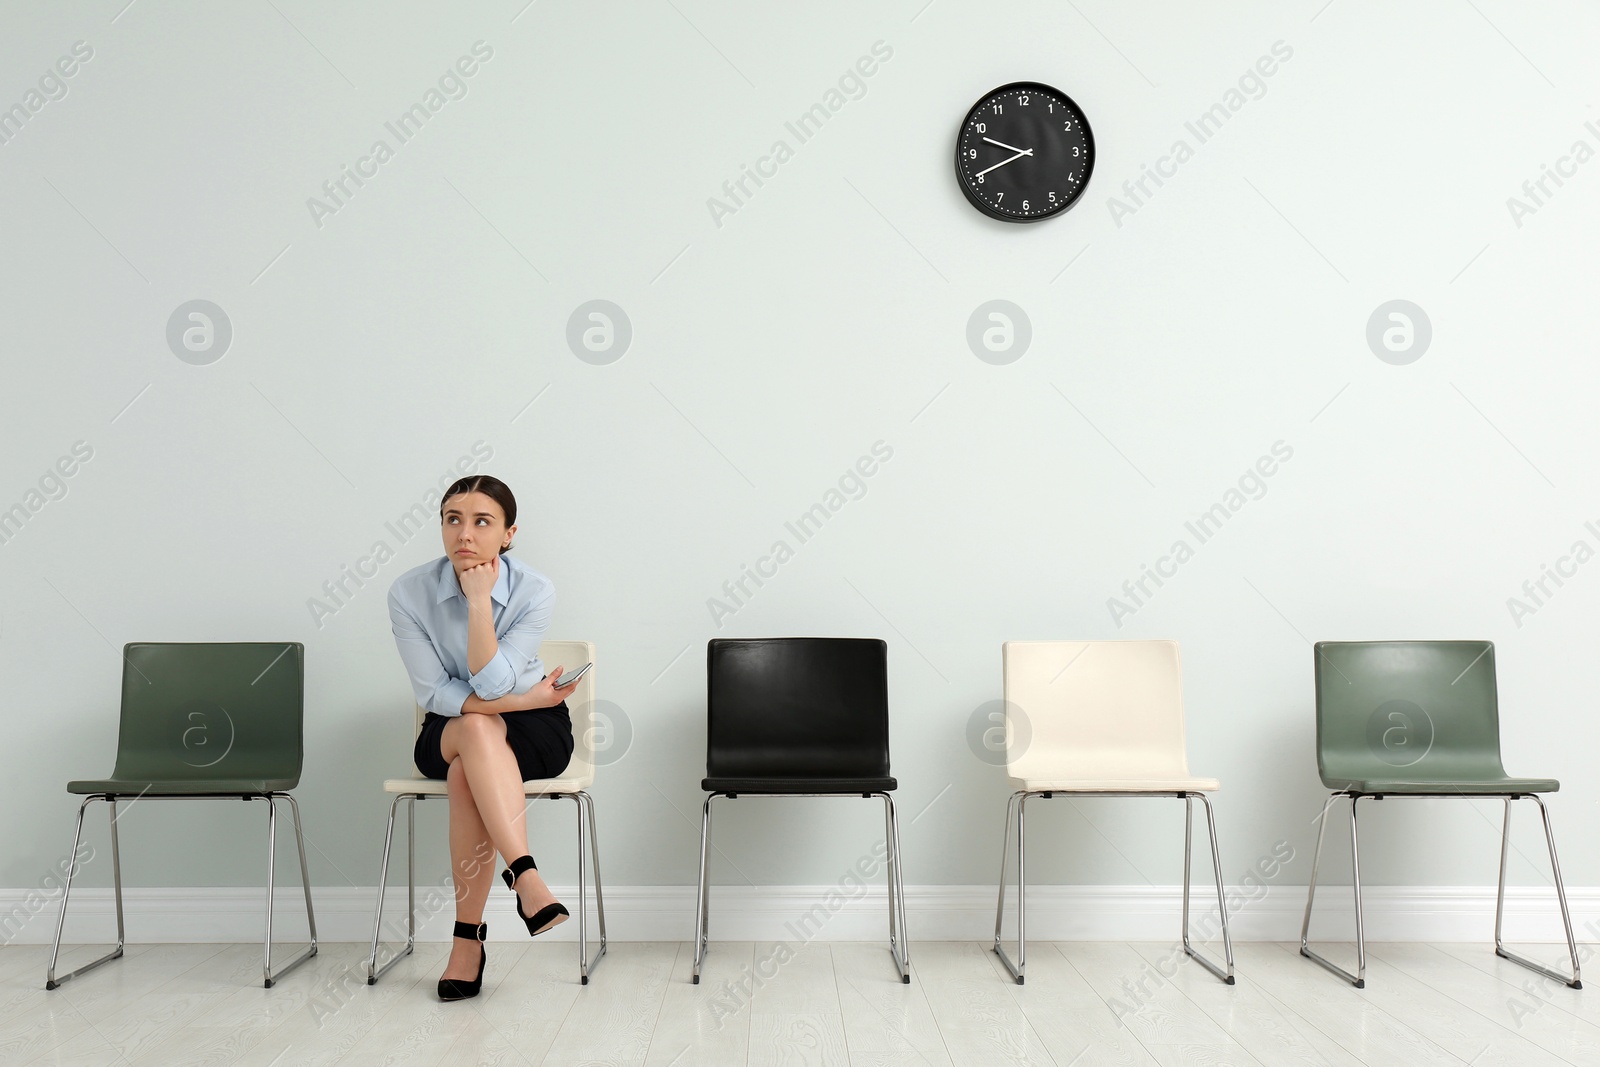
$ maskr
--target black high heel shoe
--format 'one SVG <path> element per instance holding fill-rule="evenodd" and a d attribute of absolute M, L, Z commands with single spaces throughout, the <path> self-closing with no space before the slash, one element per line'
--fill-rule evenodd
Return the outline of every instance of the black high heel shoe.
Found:
<path fill-rule="evenodd" d="M 545 906 L 531 917 L 524 912 L 518 894 L 516 904 L 518 915 L 526 924 L 530 935 L 536 935 L 548 927 L 557 916 L 569 916 L 569 911 L 561 903 L 553 903 Z M 511 862 L 508 869 L 502 871 L 502 876 L 509 888 L 515 893 L 515 881 L 525 870 L 537 868 L 531 855 L 525 855 Z"/>
<path fill-rule="evenodd" d="M 453 937 L 474 939 L 479 942 L 481 954 L 477 977 L 470 982 L 462 979 L 441 978 L 438 983 L 438 997 L 444 1001 L 452 1001 L 474 997 L 479 994 L 486 961 L 486 946 L 482 943 L 486 940 L 487 928 L 486 923 L 473 924 L 458 921 L 454 922 Z"/>

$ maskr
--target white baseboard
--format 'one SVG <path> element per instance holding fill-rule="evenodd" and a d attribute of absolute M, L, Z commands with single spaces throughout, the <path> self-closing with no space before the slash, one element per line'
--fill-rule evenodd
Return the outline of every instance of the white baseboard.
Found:
<path fill-rule="evenodd" d="M 718 941 L 870 941 L 887 939 L 885 889 L 876 885 L 850 898 L 834 886 L 712 887 L 710 933 Z M 1037 886 L 1029 887 L 1029 940 L 1092 941 L 1169 941 L 1179 935 L 1181 886 Z M 125 888 L 124 909 L 128 943 L 250 942 L 263 933 L 264 889 L 243 887 Z M 1494 934 L 1494 887 L 1371 887 L 1364 889 L 1366 935 L 1373 941 L 1490 942 Z M 608 886 L 604 891 L 609 939 L 620 941 L 691 941 L 695 908 L 694 886 Z M 927 886 L 906 888 L 910 940 L 988 941 L 993 937 L 995 886 Z M 1303 885 L 1228 889 L 1231 933 L 1239 941 L 1297 941 L 1306 898 Z M 376 887 L 315 887 L 319 941 L 370 942 Z M 59 893 L 0 889 L 0 944 L 49 944 L 60 909 Z M 1558 909 L 1550 889 L 1509 888 L 1504 929 L 1509 942 L 1555 942 L 1563 939 Z M 115 941 L 115 906 L 110 888 L 77 888 L 64 930 L 63 943 L 95 944 Z M 1313 940 L 1353 941 L 1353 904 L 1348 884 L 1319 887 Z M 454 915 L 450 892 L 421 884 L 417 890 L 417 937 L 425 941 L 446 941 Z M 274 910 L 274 938 L 286 942 L 304 939 L 304 898 L 296 885 L 279 885 Z M 1568 888 L 1568 900 L 1579 941 L 1600 941 L 1600 888 Z M 512 896 L 496 883 L 485 914 L 492 940 L 516 940 L 528 936 L 514 913 Z M 1195 886 L 1193 904 L 1197 937 L 1215 932 L 1215 895 Z M 404 887 L 386 894 L 385 939 L 404 938 Z M 576 914 L 547 936 L 554 941 L 577 938 Z M 554 886 L 559 898 L 575 909 L 575 886 Z M 1008 904 L 1007 933 L 1014 932 L 1014 912 Z M 591 893 L 590 937 L 596 936 Z"/>

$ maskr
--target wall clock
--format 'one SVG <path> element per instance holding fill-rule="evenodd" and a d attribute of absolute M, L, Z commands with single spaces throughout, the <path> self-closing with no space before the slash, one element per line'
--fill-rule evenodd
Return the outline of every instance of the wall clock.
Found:
<path fill-rule="evenodd" d="M 1081 108 L 1061 91 L 1040 83 L 1014 82 L 992 90 L 969 109 L 957 137 L 955 165 L 959 185 L 970 203 L 987 216 L 1009 222 L 1033 222 L 1062 213 L 1078 201 L 1087 184 L 1095 161 L 1094 138 Z"/>

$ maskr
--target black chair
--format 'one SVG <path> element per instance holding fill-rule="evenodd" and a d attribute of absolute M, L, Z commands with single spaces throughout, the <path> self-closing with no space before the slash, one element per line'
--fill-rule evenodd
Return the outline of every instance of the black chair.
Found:
<path fill-rule="evenodd" d="M 709 910 L 708 862 L 712 799 L 718 796 L 840 796 L 881 797 L 885 804 L 889 899 L 890 950 L 903 983 L 910 983 L 898 823 L 891 795 L 897 784 L 889 772 L 886 643 L 878 639 L 822 638 L 775 638 L 767 639 L 713 639 L 708 644 L 708 738 L 697 911 L 693 982 L 697 985 L 708 940 Z"/>

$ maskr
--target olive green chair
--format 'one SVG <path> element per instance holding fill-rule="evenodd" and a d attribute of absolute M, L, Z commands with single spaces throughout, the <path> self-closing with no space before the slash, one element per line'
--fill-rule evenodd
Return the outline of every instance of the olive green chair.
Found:
<path fill-rule="evenodd" d="M 1386 641 L 1382 642 L 1319 642 L 1314 646 L 1317 749 L 1320 777 L 1331 793 L 1322 810 L 1301 936 L 1301 953 L 1359 988 L 1364 987 L 1365 960 L 1356 812 L 1358 800 L 1397 797 L 1503 799 L 1504 808 L 1495 927 L 1495 954 L 1574 988 L 1581 988 L 1579 962 L 1548 811 L 1538 794 L 1558 791 L 1555 779 L 1508 777 L 1501 762 L 1494 645 L 1486 641 Z M 1512 800 L 1531 798 L 1540 809 L 1573 971 L 1569 977 L 1505 950 L 1501 937 Z M 1311 950 L 1308 937 L 1323 839 L 1332 805 L 1340 798 L 1349 798 L 1356 930 L 1357 970 L 1353 975 Z"/>
<path fill-rule="evenodd" d="M 303 754 L 303 644 L 296 642 L 238 642 L 234 643 L 131 643 L 124 645 L 120 721 L 115 767 L 109 779 L 69 781 L 67 792 L 83 795 L 47 975 L 47 990 L 124 954 L 125 937 L 117 826 L 120 815 L 143 800 L 215 798 L 268 802 L 267 881 L 263 976 L 266 987 L 317 952 L 317 938 L 300 816 L 294 797 L 288 791 L 299 783 Z M 97 799 L 109 804 L 117 944 L 109 953 L 59 978 L 55 973 L 86 807 Z M 274 974 L 271 962 L 277 800 L 288 800 L 293 816 L 309 929 L 310 947 Z M 129 802 L 119 813 L 118 801 Z"/>

